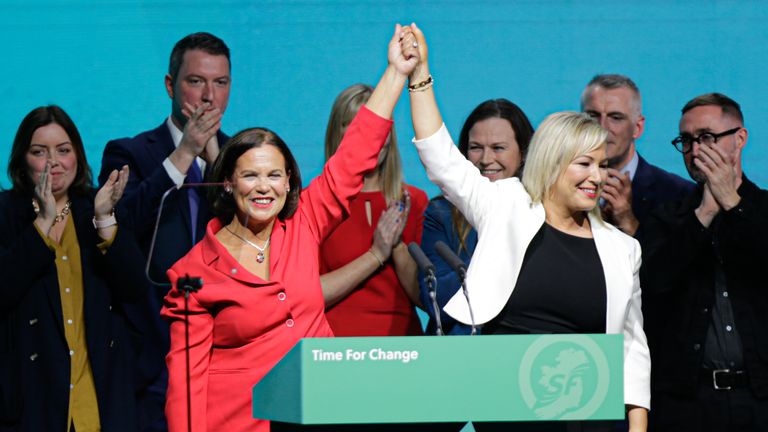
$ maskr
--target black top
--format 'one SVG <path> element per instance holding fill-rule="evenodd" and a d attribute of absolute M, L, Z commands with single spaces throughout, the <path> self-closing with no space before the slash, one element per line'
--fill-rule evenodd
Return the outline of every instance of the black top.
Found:
<path fill-rule="evenodd" d="M 545 223 L 528 246 L 515 288 L 501 313 L 483 328 L 483 334 L 568 333 L 605 333 L 606 309 L 606 284 L 602 265 L 593 239 L 574 236 L 560 231 Z"/>
<path fill-rule="evenodd" d="M 768 280 L 765 276 L 768 259 L 768 191 L 760 189 L 744 175 L 738 191 L 741 200 L 736 207 L 719 213 L 719 221 L 704 228 L 694 213 L 702 201 L 703 185 L 698 186 L 696 192 L 680 202 L 671 202 L 653 212 L 647 221 L 640 274 L 643 291 L 643 302 L 652 306 L 645 315 L 648 339 L 652 365 L 652 391 L 689 396 L 697 395 L 702 367 L 707 365 L 706 354 L 707 334 L 717 313 L 713 313 L 717 292 L 724 293 L 718 286 L 718 266 L 722 269 L 728 294 L 727 298 L 733 312 L 733 328 L 738 330 L 744 369 L 748 372 L 749 388 L 757 398 L 768 398 L 768 316 Z"/>

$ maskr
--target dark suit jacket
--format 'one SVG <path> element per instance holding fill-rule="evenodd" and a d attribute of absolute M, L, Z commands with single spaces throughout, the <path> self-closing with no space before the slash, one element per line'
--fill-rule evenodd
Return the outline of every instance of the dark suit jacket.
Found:
<path fill-rule="evenodd" d="M 695 396 L 702 365 L 706 335 L 711 318 L 711 311 L 715 298 L 715 260 L 719 260 L 725 273 L 726 282 L 737 328 L 742 341 L 744 361 L 752 391 L 759 398 L 768 398 L 768 284 L 764 274 L 768 264 L 768 191 L 762 190 L 744 177 L 738 192 L 742 199 L 737 207 L 719 214 L 709 228 L 704 228 L 693 213 L 701 202 L 702 192 L 700 188 L 680 202 L 670 203 L 652 213 L 646 226 L 647 246 L 643 252 L 643 265 L 641 271 L 644 293 L 656 297 L 655 313 L 646 320 L 657 318 L 664 321 L 658 328 L 664 329 L 649 336 L 652 360 L 652 388 L 654 392 L 663 391 Z"/>
<path fill-rule="evenodd" d="M 632 183 L 632 206 L 633 212 L 640 224 L 640 228 L 635 236 L 642 243 L 642 232 L 644 223 L 652 210 L 669 201 L 678 201 L 692 192 L 695 187 L 694 183 L 648 163 L 645 159 L 638 155 L 639 161 Z"/>
<path fill-rule="evenodd" d="M 152 236 L 161 199 L 164 193 L 175 186 L 162 165 L 163 161 L 174 151 L 175 147 L 167 125 L 164 120 L 157 128 L 142 133 L 132 138 L 122 138 L 108 142 L 104 151 L 99 183 L 103 184 L 113 169 L 119 169 L 124 165 L 129 165 L 130 175 L 123 200 L 134 216 L 134 228 L 142 251 L 148 256 Z M 149 285 L 147 298 L 139 304 L 126 307 L 132 330 L 141 338 L 141 352 L 138 367 L 137 391 L 154 382 L 165 367 L 165 356 L 170 348 L 168 324 L 161 319 L 159 314 L 163 298 L 170 288 L 166 285 Z M 171 191 L 164 202 L 154 250 L 150 259 L 150 275 L 153 281 L 167 283 L 166 271 L 192 248 L 190 213 L 187 189 Z M 211 214 L 205 198 L 205 191 L 200 189 L 201 198 L 196 229 L 196 240 L 202 239 Z M 217 137 L 220 145 L 224 145 L 229 137 L 219 131 Z"/>
<path fill-rule="evenodd" d="M 65 339 L 55 257 L 33 225 L 35 217 L 30 196 L 11 191 L 0 193 L 0 320 L 0 431 L 66 431 L 69 401 L 70 363 L 69 348 Z M 84 314 L 87 348 L 95 384 L 102 430 L 111 431 L 133 431 L 137 429 L 136 414 L 132 392 L 132 360 L 135 356 L 129 343 L 120 302 L 135 301 L 143 296 L 142 264 L 141 255 L 132 233 L 124 226 L 119 226 L 116 237 L 104 256 L 96 246 L 101 242 L 92 224 L 93 204 L 92 196 L 72 197 L 72 216 L 80 247 L 84 293 Z M 122 219 L 118 211 L 118 221 Z"/>

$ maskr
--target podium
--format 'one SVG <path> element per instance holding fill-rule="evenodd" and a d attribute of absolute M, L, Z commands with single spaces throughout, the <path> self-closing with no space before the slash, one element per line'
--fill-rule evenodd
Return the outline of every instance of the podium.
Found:
<path fill-rule="evenodd" d="M 461 336 L 310 338 L 300 340 L 266 376 L 252 388 L 253 417 L 299 424 L 408 423 L 423 422 L 586 420 L 624 419 L 623 376 L 623 335 L 491 335 L 475 337 Z"/>

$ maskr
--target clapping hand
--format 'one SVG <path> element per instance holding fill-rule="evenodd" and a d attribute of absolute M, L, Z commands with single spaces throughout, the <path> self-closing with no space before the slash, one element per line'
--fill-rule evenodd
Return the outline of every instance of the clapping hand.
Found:
<path fill-rule="evenodd" d="M 693 161 L 697 168 L 707 177 L 706 186 L 721 209 L 729 210 L 739 204 L 740 197 L 737 192 L 740 180 L 734 161 L 733 156 L 729 154 L 723 149 L 715 145 L 700 145 L 696 156 Z"/>
<path fill-rule="evenodd" d="M 632 208 L 632 185 L 628 173 L 623 173 L 611 168 L 607 168 L 607 179 L 603 188 L 602 195 L 606 202 L 603 208 L 603 213 L 609 220 L 623 231 L 629 235 L 634 235 L 640 225 L 634 214 Z"/>
<path fill-rule="evenodd" d="M 410 194 L 407 189 L 403 189 L 403 200 L 397 202 L 398 206 L 401 211 L 400 217 L 398 219 L 398 228 L 394 242 L 393 247 L 402 241 L 402 234 L 406 225 L 411 207 L 411 199 Z"/>
<path fill-rule="evenodd" d="M 179 146 L 184 148 L 195 157 L 200 156 L 209 164 L 213 163 L 218 155 L 219 151 L 219 146 L 216 134 L 221 127 L 221 121 L 223 114 L 217 107 L 209 111 L 210 103 L 206 102 L 197 106 L 185 103 L 181 113 L 188 119 L 184 127 L 182 139 Z"/>
<path fill-rule="evenodd" d="M 406 193 L 403 201 L 393 201 L 382 214 L 378 222 L 374 232 L 372 250 L 376 255 L 383 262 L 387 261 L 391 255 L 394 248 L 400 241 L 410 207 L 410 198 Z"/>
<path fill-rule="evenodd" d="M 37 206 L 37 217 L 34 222 L 41 231 L 47 235 L 54 223 L 56 216 L 56 200 L 52 192 L 51 179 L 50 177 L 51 163 L 47 162 L 43 171 L 40 175 L 34 189 L 34 200 Z"/>
<path fill-rule="evenodd" d="M 105 183 L 98 191 L 94 200 L 94 215 L 97 220 L 105 219 L 111 215 L 114 208 L 121 198 L 125 189 L 129 176 L 129 168 L 125 164 L 120 171 L 113 170 Z"/>

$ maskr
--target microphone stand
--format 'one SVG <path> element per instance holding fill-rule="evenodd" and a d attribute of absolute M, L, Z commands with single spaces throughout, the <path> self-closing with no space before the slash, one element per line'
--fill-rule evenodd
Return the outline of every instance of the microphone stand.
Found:
<path fill-rule="evenodd" d="M 441 312 L 437 300 L 436 295 L 436 291 L 437 279 L 434 273 L 431 269 L 428 269 L 427 273 L 424 278 L 428 291 L 429 296 L 432 304 L 435 315 L 436 321 L 436 336 L 443 336 L 444 332 L 442 327 L 441 316 Z"/>
<path fill-rule="evenodd" d="M 437 326 L 436 333 L 438 335 L 444 335 L 440 316 L 441 312 L 436 297 L 436 291 L 437 279 L 435 275 L 435 267 L 431 261 L 426 256 L 423 251 L 417 243 L 411 242 L 407 247 L 409 253 L 412 257 L 421 271 L 425 274 L 424 280 L 427 286 L 429 295 L 433 306 Z"/>
<path fill-rule="evenodd" d="M 185 349 L 186 371 L 186 387 L 187 419 L 188 431 L 192 431 L 191 420 L 191 388 L 189 342 L 189 313 L 188 300 L 190 293 L 199 291 L 203 285 L 203 278 L 190 276 L 188 274 L 177 280 L 176 285 L 177 290 L 184 293 L 185 317 L 184 315 L 185 331 Z"/>
<path fill-rule="evenodd" d="M 471 325 L 471 335 L 476 335 L 477 333 L 476 324 L 468 293 L 466 282 L 466 265 L 452 249 L 448 245 L 441 241 L 437 241 L 435 244 L 435 249 L 438 254 L 455 271 L 459 278 L 461 289 L 466 300 L 469 312 Z"/>
<path fill-rule="evenodd" d="M 471 306 L 467 288 L 466 283 L 466 272 L 462 270 L 459 274 L 461 286 L 464 295 L 466 299 L 469 311 L 471 323 L 471 335 L 473 336 L 477 334 L 476 325 L 474 317 L 473 310 Z"/>
<path fill-rule="evenodd" d="M 191 371 L 189 347 L 189 310 L 188 301 L 190 293 L 199 291 L 203 286 L 203 278 L 187 275 L 178 279 L 176 283 L 176 289 L 184 293 L 184 301 L 185 349 L 186 371 L 186 383 L 187 427 L 188 431 L 192 432 L 191 413 Z M 150 283 L 159 286 L 168 286 L 168 283 L 160 282 L 153 280 L 151 276 L 150 269 L 160 223 L 165 201 L 169 194 L 173 191 L 188 187 L 207 186 L 221 185 L 224 183 L 188 183 L 174 186 L 165 191 L 161 198 L 148 253 L 147 263 L 145 269 L 145 274 Z"/>

